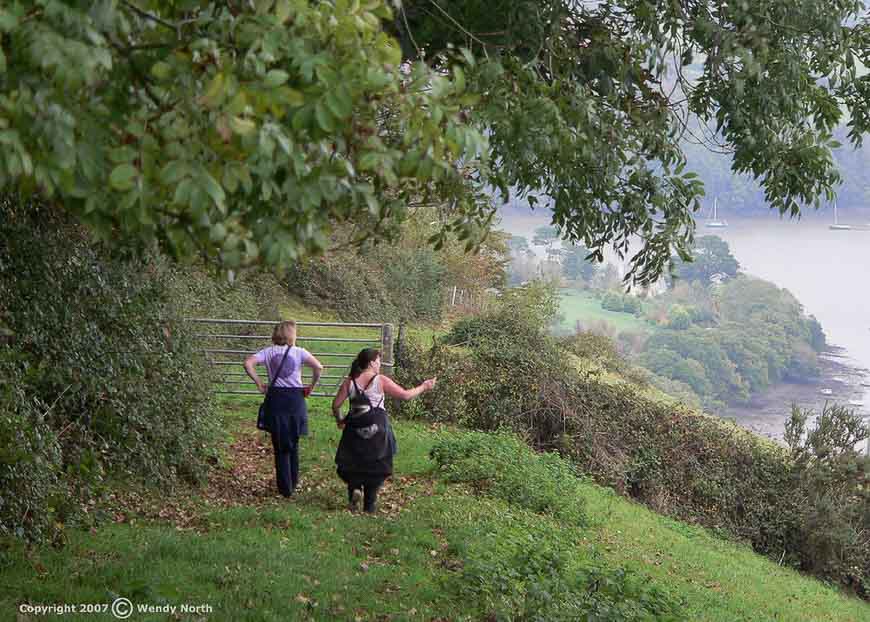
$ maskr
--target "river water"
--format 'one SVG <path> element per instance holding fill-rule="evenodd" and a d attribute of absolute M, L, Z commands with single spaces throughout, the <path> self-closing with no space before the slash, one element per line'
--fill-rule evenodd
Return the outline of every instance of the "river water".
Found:
<path fill-rule="evenodd" d="M 730 409 L 724 414 L 763 434 L 780 439 L 792 399 L 802 407 L 820 409 L 826 400 L 849 404 L 858 413 L 870 416 L 870 388 L 861 385 L 870 381 L 870 246 L 870 210 L 839 210 L 839 221 L 862 226 L 851 230 L 831 230 L 832 215 L 823 213 L 809 213 L 800 220 L 781 219 L 775 214 L 742 220 L 728 219 L 728 228 L 708 229 L 700 222 L 696 235 L 715 234 L 726 240 L 744 272 L 761 277 L 791 291 L 804 306 L 806 312 L 819 320 L 834 351 L 826 355 L 822 378 L 807 385 L 784 384 L 772 388 L 757 398 L 747 407 Z M 821 389 L 831 389 L 832 396 L 821 395 Z"/>

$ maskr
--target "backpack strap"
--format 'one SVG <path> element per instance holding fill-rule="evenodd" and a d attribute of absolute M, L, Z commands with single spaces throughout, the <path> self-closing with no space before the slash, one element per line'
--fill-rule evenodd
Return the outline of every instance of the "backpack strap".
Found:
<path fill-rule="evenodd" d="M 351 378 L 352 383 L 356 393 L 356 395 L 362 396 L 370 408 L 375 408 L 372 404 L 370 400 L 365 391 L 367 391 L 379 374 L 377 374 L 371 378 L 369 382 L 364 389 L 360 389 L 356 382 L 355 378 Z M 379 405 L 383 403 L 382 399 Z"/>

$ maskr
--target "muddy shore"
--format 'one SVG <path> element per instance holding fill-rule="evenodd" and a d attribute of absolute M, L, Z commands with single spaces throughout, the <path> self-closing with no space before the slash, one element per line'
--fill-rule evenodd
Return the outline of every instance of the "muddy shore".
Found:
<path fill-rule="evenodd" d="M 802 383 L 784 382 L 772 386 L 754 397 L 746 406 L 730 406 L 720 415 L 758 434 L 782 442 L 785 424 L 790 416 L 792 403 L 796 403 L 799 407 L 812 409 L 818 414 L 827 402 L 847 405 L 870 423 L 870 387 L 864 387 L 861 383 L 870 383 L 870 371 L 862 367 L 848 357 L 844 348 L 831 347 L 819 356 L 821 371 L 820 377 Z M 832 395 L 826 395 L 821 392 L 828 388 Z"/>

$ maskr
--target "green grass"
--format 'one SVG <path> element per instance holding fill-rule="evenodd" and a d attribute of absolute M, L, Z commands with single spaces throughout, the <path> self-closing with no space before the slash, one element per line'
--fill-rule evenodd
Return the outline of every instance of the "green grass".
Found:
<path fill-rule="evenodd" d="M 587 291 L 571 290 L 561 290 L 561 300 L 560 311 L 563 317 L 561 328 L 573 331 L 578 320 L 584 325 L 588 325 L 593 322 L 605 321 L 613 326 L 618 333 L 627 332 L 650 332 L 653 328 L 650 324 L 632 314 L 609 311 L 601 307 L 600 300 Z"/>
<path fill-rule="evenodd" d="M 302 492 L 289 502 L 271 495 L 253 501 L 225 504 L 217 502 L 204 490 L 146 491 L 123 523 L 107 523 L 92 532 L 69 530 L 65 547 L 9 548 L 0 571 L 0 610 L 2 619 L 15 619 L 20 603 L 107 603 L 120 594 L 136 603 L 159 605 L 209 604 L 211 615 L 132 615 L 131 620 L 198 619 L 221 620 L 385 620 L 480 619 L 518 595 L 505 587 L 535 588 L 519 579 L 529 568 L 516 560 L 540 551 L 558 551 L 571 574 L 592 566 L 612 571 L 621 567 L 674 602 L 687 620 L 870 620 L 870 606 L 696 528 L 664 518 L 591 483 L 581 481 L 573 494 L 582 496 L 588 523 L 579 526 L 479 492 L 487 489 L 470 483 L 450 484 L 427 456 L 434 443 L 464 436 L 462 431 L 409 422 L 395 422 L 399 446 L 394 480 L 384 491 L 378 516 L 352 515 L 345 510 L 345 488 L 334 472 L 333 456 L 339 433 L 327 412 L 327 400 L 312 402 L 311 435 L 301 443 Z M 235 439 L 254 442 L 254 400 L 223 401 L 223 421 L 227 434 L 226 461 L 242 460 L 228 445 Z M 256 457 L 250 483 L 239 476 L 238 486 L 272 485 L 271 456 L 267 451 Z M 147 507 L 182 507 L 189 520 L 161 518 Z M 109 615 L 65 615 L 66 620 L 111 620 Z"/>

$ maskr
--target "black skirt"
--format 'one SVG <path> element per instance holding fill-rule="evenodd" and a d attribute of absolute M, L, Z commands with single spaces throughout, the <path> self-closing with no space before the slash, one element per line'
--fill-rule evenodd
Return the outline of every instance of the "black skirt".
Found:
<path fill-rule="evenodd" d="M 299 437 L 308 435 L 308 427 L 307 408 L 302 388 L 293 388 L 275 387 L 271 389 L 268 401 L 268 410 L 272 420 L 272 434 L 280 451 L 287 451 L 298 442 Z"/>
<path fill-rule="evenodd" d="M 396 442 L 385 410 L 381 408 L 374 408 L 360 415 L 348 416 L 335 458 L 339 475 L 344 479 L 360 477 L 386 477 L 392 474 L 393 466 L 393 456 L 396 451 Z"/>

